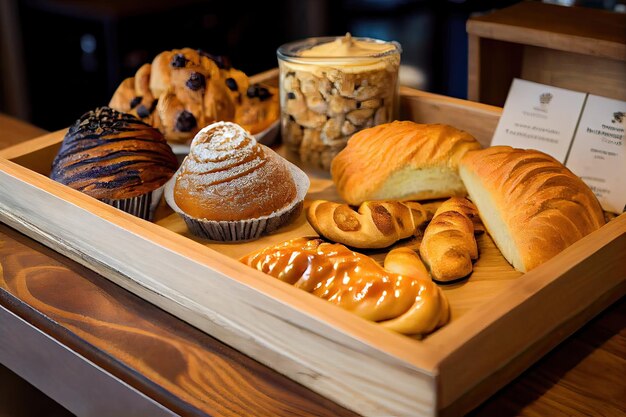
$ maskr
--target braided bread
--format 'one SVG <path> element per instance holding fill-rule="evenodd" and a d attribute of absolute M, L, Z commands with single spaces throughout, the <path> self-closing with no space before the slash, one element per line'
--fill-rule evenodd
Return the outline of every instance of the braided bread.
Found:
<path fill-rule="evenodd" d="M 217 121 L 234 121 L 253 134 L 260 133 L 280 117 L 277 90 L 270 86 L 251 85 L 245 73 L 231 67 L 222 60 L 201 51 L 187 48 L 177 50 L 165 51 L 157 55 L 151 63 L 146 63 L 136 72 L 135 76 L 125 79 L 119 86 L 110 100 L 109 106 L 119 111 L 132 114 L 161 131 L 168 141 L 183 142 L 190 140 L 203 127 Z"/>
<path fill-rule="evenodd" d="M 478 259 L 478 249 L 474 234 L 473 219 L 478 217 L 478 213 L 474 205 L 465 198 L 454 197 L 444 202 L 435 213 L 434 217 L 426 228 L 419 250 L 422 259 L 430 269 L 433 279 L 444 282 L 455 280 L 469 275 L 473 269 L 472 260 Z"/>
<path fill-rule="evenodd" d="M 316 232 L 329 240 L 357 248 L 382 248 L 387 247 L 399 240 L 412 236 L 420 225 L 429 219 L 428 212 L 419 203 L 409 202 L 403 203 L 390 201 L 386 202 L 363 202 L 356 213 L 349 205 L 321 200 L 316 200 L 311 203 L 307 210 L 307 219 Z"/>
<path fill-rule="evenodd" d="M 322 239 L 312 238 L 297 238 L 258 251 L 242 258 L 242 262 L 254 268 L 315 295 L 356 314 L 363 318 L 381 323 L 386 328 L 405 334 L 424 335 L 447 323 L 449 316 L 449 305 L 442 292 L 430 279 L 426 270 L 417 254 L 406 248 L 394 249 L 387 256 L 384 269 L 370 257 L 354 252 L 340 244 L 323 243 Z"/>

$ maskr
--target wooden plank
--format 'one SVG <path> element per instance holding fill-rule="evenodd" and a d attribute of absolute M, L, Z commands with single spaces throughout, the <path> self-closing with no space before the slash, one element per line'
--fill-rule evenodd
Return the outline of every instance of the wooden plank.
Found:
<path fill-rule="evenodd" d="M 412 120 L 423 123 L 439 123 L 450 124 L 471 134 L 485 147 L 489 146 L 501 114 L 502 109 L 498 107 L 487 105 L 416 90 L 406 87 L 400 87 L 400 96 L 401 120 Z"/>
<path fill-rule="evenodd" d="M 626 61 L 626 20 L 622 14 L 602 10 L 583 7 L 564 7 L 537 2 L 525 1 L 483 16 L 471 17 L 467 23 L 467 31 L 471 35 L 508 42 L 535 46 L 618 60 Z"/>
<path fill-rule="evenodd" d="M 468 33 L 468 86 L 467 97 L 469 101 L 480 102 L 480 93 L 479 89 L 481 76 L 480 58 L 481 54 L 480 37 Z"/>
<path fill-rule="evenodd" d="M 0 304 L 0 362 L 4 363 L 14 372 L 27 380 L 41 391 L 53 398 L 71 412 L 80 416 L 106 417 L 118 415 L 148 415 L 157 417 L 172 416 L 176 415 L 99 367 L 81 357 L 44 333 L 31 326 Z"/>
<path fill-rule="evenodd" d="M 463 324 L 464 332 L 456 336 L 457 344 L 450 346 L 450 336 L 443 332 L 435 334 L 424 342 L 447 353 L 439 368 L 441 379 L 447 382 L 442 385 L 440 407 L 445 408 L 466 391 L 469 384 L 485 377 L 485 369 L 500 369 L 513 358 L 527 349 L 536 341 L 546 339 L 549 345 L 555 344 L 566 336 L 552 331 L 562 323 L 566 323 L 594 302 L 614 290 L 620 295 L 624 295 L 626 275 L 626 215 L 621 215 L 602 228 L 601 233 L 590 234 L 565 250 L 550 261 L 525 274 L 523 279 L 512 284 L 505 296 L 497 297 L 482 309 L 475 309 L 458 320 L 458 324 Z M 463 358 L 473 358 L 470 362 Z"/>
<path fill-rule="evenodd" d="M 575 53 L 551 50 L 529 46 L 525 46 L 521 67 L 521 78 L 540 83 L 577 91 L 590 93 L 619 100 L 626 100 L 626 62 L 602 57 L 590 56 L 585 56 Z"/>
<path fill-rule="evenodd" d="M 187 416 L 235 416 L 248 415 L 284 417 L 309 413 L 316 416 L 353 416 L 350 412 L 317 395 L 203 333 L 128 292 L 106 279 L 0 224 L 0 278 L 0 304 L 29 321 L 26 333 L 40 330 L 53 336 L 57 342 L 77 353 L 76 361 L 87 360 L 176 413 Z M 63 374 L 65 385 L 90 384 L 80 376 Z M 44 349 L 37 343 L 38 351 L 45 352 L 47 360 L 56 363 L 53 349 Z M 36 371 L 30 378 L 62 378 Z M 75 400 L 85 401 L 88 396 L 75 396 Z M 28 358 L 6 358 L 8 366 L 16 359 Z M 95 378 L 91 384 L 99 384 Z"/>
<path fill-rule="evenodd" d="M 0 113 L 0 125 L 3 127 L 0 131 L 0 148 L 20 143 L 27 139 L 36 137 L 40 137 L 46 133 L 46 131 L 15 118 Z"/>
<path fill-rule="evenodd" d="M 48 176 L 51 169 L 52 160 L 49 156 L 56 155 L 67 129 L 63 129 L 55 132 L 49 133 L 40 137 L 25 141 L 4 149 L 0 150 L 0 158 L 11 160 L 22 166 L 26 166 L 33 171 Z"/>
<path fill-rule="evenodd" d="M 601 366 L 591 369 L 587 367 L 579 372 L 583 375 L 576 380 L 563 383 L 560 389 L 572 389 L 567 398 L 558 394 L 541 399 L 542 389 L 548 389 L 558 378 L 545 378 L 545 372 L 553 372 L 558 365 L 537 365 L 530 370 L 536 375 L 526 384 L 514 381 L 513 385 L 534 384 L 524 387 L 522 396 L 519 389 L 509 395 L 496 394 L 496 398 L 489 400 L 477 410 L 474 417 L 483 416 L 513 415 L 526 414 L 511 409 L 512 403 L 519 407 L 529 407 L 528 415 L 555 415 L 559 410 L 570 416 L 587 416 L 595 414 L 592 410 L 606 410 L 605 415 L 619 415 L 618 410 L 624 406 L 621 394 L 615 395 L 615 391 L 623 390 L 625 386 L 623 378 L 626 353 L 622 350 L 621 362 L 618 358 L 611 358 L 610 364 L 621 363 L 623 367 Z M 567 322 L 562 323 L 551 331 L 552 336 L 540 339 L 515 358 L 492 374 L 441 411 L 441 417 L 462 416 L 479 405 L 486 397 L 494 394 L 500 388 L 512 381 L 532 364 L 536 359 L 544 356 L 565 338 L 581 327 L 588 321 L 621 297 L 626 290 L 625 282 L 608 292 Z M 558 363 L 564 358 L 580 358 L 585 352 L 575 348 L 558 347 L 558 359 L 551 360 Z M 620 335 L 618 330 L 612 334 L 617 339 L 624 339 L 626 335 Z M 626 299 L 623 299 L 616 307 L 626 308 Z M 581 392 L 587 392 L 582 402 L 579 397 Z M 597 397 L 599 392 L 608 394 L 601 399 Z M 528 396 L 530 391 L 533 396 L 530 402 Z M 566 341 L 565 345 L 571 344 L 571 341 Z M 504 391 L 512 389 L 505 386 Z M 537 371 L 543 367 L 545 371 Z"/>
<path fill-rule="evenodd" d="M 624 400 L 626 385 L 624 378 L 626 371 L 626 297 L 616 303 L 548 354 L 534 366 L 471 413 L 467 417 L 481 417 L 522 415 L 529 416 L 548 416 L 565 415 L 573 417 L 584 417 L 592 415 L 615 416 L 626 415 L 626 404 Z"/>

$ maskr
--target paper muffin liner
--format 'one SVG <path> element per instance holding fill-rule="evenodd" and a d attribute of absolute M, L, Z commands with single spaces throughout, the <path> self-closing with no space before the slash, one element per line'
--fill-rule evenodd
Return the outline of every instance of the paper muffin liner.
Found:
<path fill-rule="evenodd" d="M 292 175 L 296 188 L 296 196 L 293 202 L 280 210 L 259 218 L 236 221 L 215 221 L 204 219 L 199 219 L 189 216 L 179 208 L 174 200 L 174 188 L 178 172 L 165 184 L 165 200 L 172 209 L 182 217 L 191 233 L 204 239 L 227 242 L 238 242 L 254 240 L 272 232 L 294 221 L 301 214 L 303 207 L 303 202 L 310 186 L 310 181 L 308 177 L 303 171 L 293 164 L 285 160 L 283 160 Z"/>
<path fill-rule="evenodd" d="M 165 184 L 151 192 L 139 195 L 131 198 L 121 199 L 101 199 L 100 201 L 110 205 L 130 214 L 148 221 L 152 221 L 157 207 L 164 192 Z"/>

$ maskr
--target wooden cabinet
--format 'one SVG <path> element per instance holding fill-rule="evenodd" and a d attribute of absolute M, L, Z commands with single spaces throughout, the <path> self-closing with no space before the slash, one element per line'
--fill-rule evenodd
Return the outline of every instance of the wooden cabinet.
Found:
<path fill-rule="evenodd" d="M 512 79 L 516 77 L 545 84 L 622 100 L 626 100 L 626 15 L 603 10 L 577 7 L 567 7 L 528 1 L 486 15 L 470 18 L 467 23 L 469 50 L 468 73 L 468 99 L 503 107 Z"/>

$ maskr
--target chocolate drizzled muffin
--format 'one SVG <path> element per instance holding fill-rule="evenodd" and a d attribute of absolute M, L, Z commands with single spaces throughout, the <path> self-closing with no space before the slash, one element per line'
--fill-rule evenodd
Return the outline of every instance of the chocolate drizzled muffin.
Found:
<path fill-rule="evenodd" d="M 71 126 L 52 165 L 51 178 L 56 181 L 143 218 L 152 217 L 148 205 L 158 203 L 158 198 L 154 201 L 153 191 L 159 189 L 177 170 L 177 159 L 161 133 L 132 115 L 119 112 L 108 107 L 101 107 L 85 114 Z"/>

